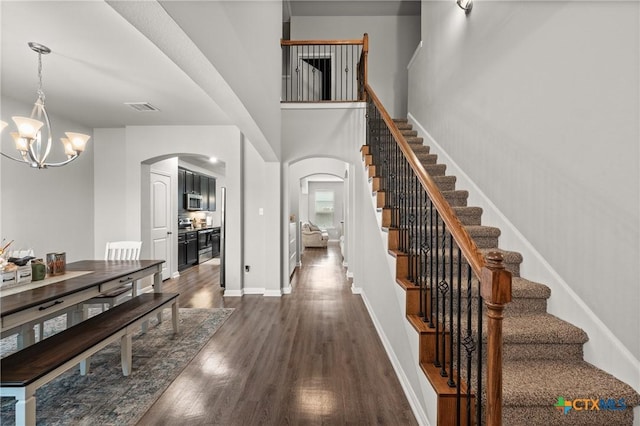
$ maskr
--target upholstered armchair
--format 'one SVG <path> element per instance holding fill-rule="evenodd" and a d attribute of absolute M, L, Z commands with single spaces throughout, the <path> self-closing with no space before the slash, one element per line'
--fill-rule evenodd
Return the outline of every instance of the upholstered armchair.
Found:
<path fill-rule="evenodd" d="M 327 247 L 329 237 L 328 232 L 322 230 L 316 226 L 312 224 L 308 223 L 303 223 L 301 232 L 302 236 L 302 243 L 304 247 Z"/>

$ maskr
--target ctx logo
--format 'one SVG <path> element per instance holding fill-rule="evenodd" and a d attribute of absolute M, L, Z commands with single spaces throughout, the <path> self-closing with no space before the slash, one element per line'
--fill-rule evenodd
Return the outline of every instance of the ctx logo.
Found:
<path fill-rule="evenodd" d="M 565 415 L 573 409 L 575 411 L 589 411 L 622 410 L 626 409 L 627 407 L 623 398 L 616 401 L 616 400 L 608 398 L 593 399 L 589 398 L 582 398 L 570 400 L 565 400 L 564 397 L 558 397 L 556 404 L 553 405 L 557 410 L 562 411 Z"/>

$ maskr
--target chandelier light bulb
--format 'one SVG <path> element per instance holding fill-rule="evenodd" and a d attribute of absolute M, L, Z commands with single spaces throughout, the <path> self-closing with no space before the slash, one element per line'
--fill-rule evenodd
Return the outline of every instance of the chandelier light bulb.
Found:
<path fill-rule="evenodd" d="M 27 139 L 23 138 L 21 138 L 18 132 L 11 132 L 10 134 L 14 140 L 15 146 L 17 150 L 23 153 L 27 152 L 29 148 L 29 143 Z"/>
<path fill-rule="evenodd" d="M 84 151 L 86 146 L 87 141 L 90 139 L 90 136 L 84 134 L 69 132 L 65 132 L 68 138 L 72 145 L 74 151 L 80 153 Z"/>
<path fill-rule="evenodd" d="M 38 133 L 42 127 L 44 123 L 40 121 L 31 118 L 14 116 L 12 118 L 16 125 L 17 126 L 20 137 L 31 140 L 36 139 Z"/>
<path fill-rule="evenodd" d="M 60 139 L 63 144 L 65 148 L 65 154 L 68 156 L 75 156 L 79 154 L 75 151 L 71 142 L 68 138 L 60 138 Z"/>

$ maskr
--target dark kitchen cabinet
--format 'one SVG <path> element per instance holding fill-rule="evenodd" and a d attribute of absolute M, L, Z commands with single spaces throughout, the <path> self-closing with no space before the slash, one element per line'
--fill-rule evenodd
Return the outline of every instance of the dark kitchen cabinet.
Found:
<path fill-rule="evenodd" d="M 206 176 L 201 176 L 200 179 L 200 193 L 202 197 L 202 210 L 209 210 L 209 178 Z"/>
<path fill-rule="evenodd" d="M 185 178 L 184 193 L 195 193 L 196 189 L 195 184 L 195 178 L 196 174 L 193 172 L 189 170 L 185 170 Z M 199 184 L 197 189 L 199 190 Z"/>
<path fill-rule="evenodd" d="M 184 169 L 178 168 L 178 212 L 182 213 L 186 212 L 185 203 L 185 199 L 184 195 L 185 191 L 186 170 Z"/>
<path fill-rule="evenodd" d="M 220 253 L 220 228 L 214 228 L 212 234 L 212 254 L 214 258 L 219 257 Z"/>
<path fill-rule="evenodd" d="M 197 232 L 190 232 L 186 233 L 186 262 L 188 266 L 198 263 L 198 237 Z"/>
<path fill-rule="evenodd" d="M 216 179 L 214 178 L 208 177 L 208 206 L 207 210 L 211 211 L 215 211 L 216 209 Z"/>
<path fill-rule="evenodd" d="M 197 174 L 199 173 L 194 173 L 193 180 L 193 192 L 197 194 L 201 194 L 200 189 L 201 191 L 201 175 Z"/>
<path fill-rule="evenodd" d="M 198 237 L 197 231 L 189 232 L 178 234 L 178 271 L 182 270 L 195 264 L 198 262 Z"/>
<path fill-rule="evenodd" d="M 178 234 L 178 271 L 185 269 L 187 267 L 186 248 L 186 234 Z"/>

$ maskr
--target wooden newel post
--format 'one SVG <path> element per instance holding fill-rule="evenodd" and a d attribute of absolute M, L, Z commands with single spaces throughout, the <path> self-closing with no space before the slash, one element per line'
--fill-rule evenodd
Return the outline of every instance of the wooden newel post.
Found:
<path fill-rule="evenodd" d="M 487 397 L 486 416 L 486 425 L 491 426 L 500 426 L 502 422 L 502 325 L 504 305 L 512 300 L 512 280 L 511 273 L 504 268 L 502 254 L 498 252 L 489 252 L 486 257 L 486 265 L 482 268 L 480 291 L 486 305 L 488 321 L 487 328 L 488 332 L 487 347 L 487 374 L 486 393 Z M 478 423 L 482 422 L 479 418 Z"/>
<path fill-rule="evenodd" d="M 368 58 L 369 42 L 368 37 L 368 33 L 364 33 L 363 40 L 362 62 L 363 70 L 362 74 L 363 76 L 363 89 L 368 83 L 368 63 L 367 65 Z M 366 90 L 363 90 L 362 101 L 367 101 L 367 95 Z"/>

